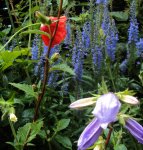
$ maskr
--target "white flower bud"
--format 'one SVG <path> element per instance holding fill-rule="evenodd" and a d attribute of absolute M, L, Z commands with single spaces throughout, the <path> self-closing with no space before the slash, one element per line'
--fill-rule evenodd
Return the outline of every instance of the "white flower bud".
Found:
<path fill-rule="evenodd" d="M 9 117 L 12 122 L 17 122 L 17 118 L 15 114 L 11 113 L 10 112 Z"/>
<path fill-rule="evenodd" d="M 136 97 L 128 95 L 124 95 L 122 99 L 121 100 L 126 103 L 133 105 L 138 105 L 139 103 L 138 99 Z"/>
<path fill-rule="evenodd" d="M 77 109 L 91 105 L 95 104 L 96 103 L 95 98 L 96 97 L 88 97 L 90 98 L 86 98 L 80 99 L 72 103 L 69 107 L 73 109 Z"/>

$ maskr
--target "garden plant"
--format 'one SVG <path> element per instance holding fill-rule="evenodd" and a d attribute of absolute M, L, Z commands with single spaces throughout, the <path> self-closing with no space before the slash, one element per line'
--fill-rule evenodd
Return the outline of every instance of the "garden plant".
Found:
<path fill-rule="evenodd" d="M 143 150 L 143 19 L 142 15 L 143 9 L 143 0 L 34 0 L 2 0 L 0 3 L 0 99 L 0 114 L 1 118 L 0 125 L 0 150 L 102 150 Z"/>

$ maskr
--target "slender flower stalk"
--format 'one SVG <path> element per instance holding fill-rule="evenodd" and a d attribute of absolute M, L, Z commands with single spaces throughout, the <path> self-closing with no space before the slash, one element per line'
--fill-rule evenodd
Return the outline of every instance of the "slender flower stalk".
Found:
<path fill-rule="evenodd" d="M 64 0 L 60 0 L 60 4 L 58 14 L 57 20 L 55 28 L 55 30 L 54 30 L 52 35 L 53 35 L 50 40 L 49 43 L 48 52 L 47 50 L 46 57 L 47 57 L 44 68 L 44 78 L 42 88 L 41 93 L 39 93 L 38 98 L 38 100 L 36 104 L 34 118 L 33 120 L 35 121 L 37 120 L 39 108 L 42 100 L 45 93 L 47 81 L 49 72 L 50 66 L 49 60 L 48 60 L 52 45 L 52 43 L 54 40 L 56 34 L 57 28 L 58 30 L 58 25 L 61 12 L 63 1 Z"/>

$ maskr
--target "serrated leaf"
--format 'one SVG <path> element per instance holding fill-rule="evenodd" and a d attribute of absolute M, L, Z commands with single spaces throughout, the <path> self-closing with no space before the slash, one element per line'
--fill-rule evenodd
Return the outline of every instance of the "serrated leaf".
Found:
<path fill-rule="evenodd" d="M 56 132 L 60 131 L 64 129 L 69 125 L 70 121 L 70 119 L 60 119 L 62 120 L 58 121 L 56 128 Z"/>
<path fill-rule="evenodd" d="M 11 51 L 13 52 L 9 51 L 1 51 L 0 54 L 0 59 L 1 63 L 0 61 L 1 66 L 0 70 L 3 71 L 12 65 L 13 65 L 13 61 L 18 57 L 22 55 L 27 55 L 29 51 L 28 49 L 23 49 L 25 50 L 17 51 Z"/>
<path fill-rule="evenodd" d="M 50 39 L 50 34 L 47 33 L 43 31 L 37 30 L 27 30 L 29 31 L 25 31 L 20 34 L 30 34 L 28 33 L 36 34 L 40 34 L 48 36 Z"/>
<path fill-rule="evenodd" d="M 75 74 L 72 68 L 71 68 L 66 64 L 58 64 L 56 65 L 55 65 L 50 68 L 50 72 L 53 71 L 57 70 L 67 72 L 72 75 L 76 75 Z"/>
<path fill-rule="evenodd" d="M 14 83 L 8 83 L 15 87 L 19 89 L 20 90 L 24 91 L 26 94 L 34 97 L 37 98 L 37 93 L 35 92 L 34 91 L 31 85 L 26 84 Z"/>
<path fill-rule="evenodd" d="M 16 138 L 14 142 L 14 147 L 22 146 L 20 147 L 23 148 L 25 144 L 32 146 L 34 144 L 30 143 L 36 136 L 40 131 L 42 126 L 43 126 L 43 122 L 44 121 L 40 120 L 39 121 L 31 123 L 28 123 L 24 125 L 25 126 L 19 128 L 17 132 Z"/>
<path fill-rule="evenodd" d="M 69 138 L 65 136 L 57 135 L 56 134 L 55 138 L 58 143 L 62 144 L 65 148 L 70 149 L 72 149 L 72 144 Z"/>

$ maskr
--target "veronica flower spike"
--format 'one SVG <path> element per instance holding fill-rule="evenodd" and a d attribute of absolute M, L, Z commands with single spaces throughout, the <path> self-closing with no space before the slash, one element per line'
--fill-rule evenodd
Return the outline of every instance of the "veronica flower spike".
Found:
<path fill-rule="evenodd" d="M 125 128 L 136 138 L 139 143 L 143 144 L 143 128 L 139 123 L 134 120 L 130 118 L 126 120 Z"/>

